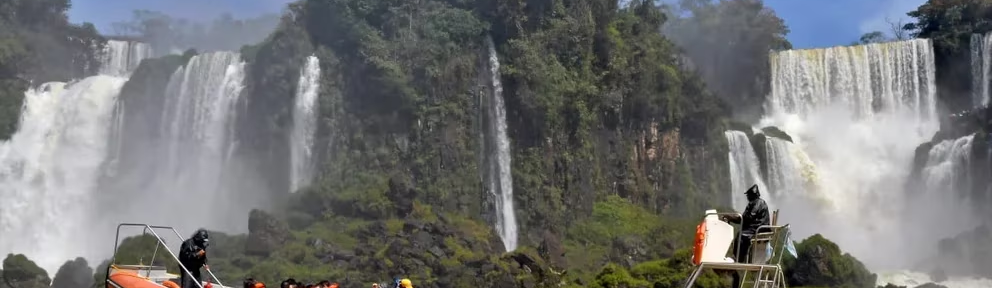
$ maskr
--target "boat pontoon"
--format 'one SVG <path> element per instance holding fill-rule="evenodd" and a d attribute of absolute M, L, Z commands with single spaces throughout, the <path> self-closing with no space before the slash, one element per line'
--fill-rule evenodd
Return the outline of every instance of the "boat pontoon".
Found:
<path fill-rule="evenodd" d="M 171 257 L 176 263 L 180 262 L 175 253 L 169 249 L 162 237 L 154 230 L 158 229 L 170 231 L 181 241 L 185 239 L 172 227 L 130 223 L 123 223 L 118 225 L 116 238 L 114 246 L 114 255 L 111 262 L 108 266 L 105 280 L 107 288 L 180 288 L 178 279 L 180 275 L 169 273 L 166 267 L 131 263 L 125 264 L 117 263 L 118 246 L 120 243 L 121 227 L 141 227 L 144 235 L 153 235 L 158 242 L 155 249 L 151 251 L 150 264 L 154 264 L 156 257 Z M 197 284 L 197 288 L 231 288 L 222 285 L 218 278 L 210 270 L 206 270 L 211 279 Z M 181 270 L 188 273 L 188 267 L 178 264 Z M 161 246 L 168 255 L 159 255 Z"/>
<path fill-rule="evenodd" d="M 699 276 L 707 270 L 731 271 L 742 275 L 739 287 L 785 288 L 787 287 L 781 263 L 782 258 L 788 243 L 790 228 L 788 224 L 780 226 L 776 225 L 778 213 L 777 209 L 773 214 L 771 225 L 761 226 L 751 241 L 751 248 L 746 257 L 742 262 L 727 256 L 733 242 L 740 242 L 741 238 L 737 237 L 732 225 L 720 220 L 720 216 L 735 215 L 739 217 L 740 213 L 719 213 L 715 210 L 707 210 L 702 223 L 697 226 L 697 234 L 693 254 L 693 263 L 696 267 L 684 287 L 691 288 Z M 739 244 L 732 247 L 740 247 Z"/>

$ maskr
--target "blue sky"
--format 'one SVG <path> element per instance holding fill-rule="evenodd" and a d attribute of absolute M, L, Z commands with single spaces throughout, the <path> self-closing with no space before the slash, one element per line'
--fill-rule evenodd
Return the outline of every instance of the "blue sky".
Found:
<path fill-rule="evenodd" d="M 792 32 L 787 36 L 796 48 L 806 48 L 845 45 L 857 40 L 863 33 L 878 30 L 887 32 L 886 16 L 893 20 L 902 18 L 908 20 L 905 14 L 922 4 L 926 0 L 765 0 L 767 6 L 772 8 L 786 23 Z M 129 19 L 134 9 L 149 9 L 191 19 L 211 19 L 224 12 L 229 12 L 237 17 L 253 16 L 269 12 L 279 12 L 290 0 L 73 0 L 73 9 L 69 12 L 72 22 L 92 22 L 104 33 L 113 33 L 111 23 Z"/>

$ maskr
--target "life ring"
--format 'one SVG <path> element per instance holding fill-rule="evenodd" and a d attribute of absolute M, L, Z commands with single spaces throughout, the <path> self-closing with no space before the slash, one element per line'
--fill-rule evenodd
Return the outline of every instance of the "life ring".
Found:
<path fill-rule="evenodd" d="M 178 284 L 170 280 L 166 280 L 161 284 L 164 286 L 168 288 L 181 288 Z"/>
<path fill-rule="evenodd" d="M 706 222 L 704 221 L 697 225 L 694 243 L 692 263 L 695 265 L 701 264 L 701 262 L 705 241 L 706 226 Z"/>

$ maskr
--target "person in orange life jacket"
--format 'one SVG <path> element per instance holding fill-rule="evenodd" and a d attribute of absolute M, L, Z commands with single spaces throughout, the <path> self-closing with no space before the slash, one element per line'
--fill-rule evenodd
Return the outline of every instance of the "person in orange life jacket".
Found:
<path fill-rule="evenodd" d="M 244 281 L 243 286 L 245 288 L 266 288 L 264 284 L 264 283 L 257 281 L 252 278 L 249 278 Z"/>
<path fill-rule="evenodd" d="M 200 268 L 210 269 L 207 264 L 206 249 L 209 245 L 209 239 L 207 231 L 203 229 L 199 229 L 192 237 L 184 241 L 181 245 L 178 257 L 181 265 L 190 271 L 188 274 L 180 268 L 181 276 L 181 284 L 183 288 L 196 288 L 201 287 L 196 283 L 202 283 L 201 273 Z"/>
<path fill-rule="evenodd" d="M 758 186 L 755 184 L 748 189 L 745 194 L 749 202 L 741 216 L 731 215 L 720 216 L 721 220 L 731 223 L 737 224 L 741 224 L 739 242 L 735 243 L 737 253 L 735 260 L 739 263 L 748 263 L 748 257 L 751 246 L 751 241 L 760 226 L 770 225 L 770 219 L 769 210 L 766 202 L 760 198 L 760 192 Z M 736 288 L 740 283 L 739 275 L 734 272 L 733 279 L 734 277 L 733 287 Z"/>

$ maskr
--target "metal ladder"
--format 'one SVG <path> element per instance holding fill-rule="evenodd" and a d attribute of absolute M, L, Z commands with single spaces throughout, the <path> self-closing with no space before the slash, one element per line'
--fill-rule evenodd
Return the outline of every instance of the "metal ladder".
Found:
<path fill-rule="evenodd" d="M 781 269 L 777 266 L 773 266 L 771 267 L 761 267 L 757 273 L 755 274 L 747 270 L 745 270 L 739 287 L 748 287 L 749 283 L 752 288 L 774 288 L 785 287 L 785 279 Z M 748 276 L 753 276 L 753 280 L 748 280 Z"/>

